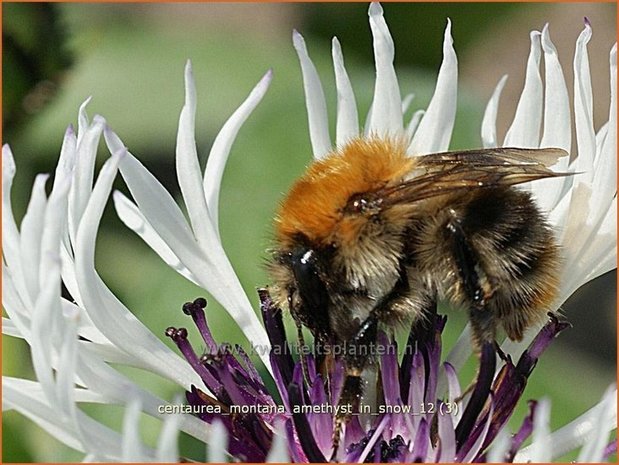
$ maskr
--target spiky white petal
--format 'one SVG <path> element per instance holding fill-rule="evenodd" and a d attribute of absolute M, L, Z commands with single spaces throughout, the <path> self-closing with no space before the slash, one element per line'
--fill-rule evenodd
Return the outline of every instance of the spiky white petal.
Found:
<path fill-rule="evenodd" d="M 219 194 L 224 170 L 231 147 L 239 131 L 243 124 L 263 98 L 271 82 L 273 73 L 270 69 L 254 88 L 246 99 L 230 117 L 216 136 L 209 154 L 204 175 L 204 194 L 208 208 L 208 212 L 215 232 L 219 235 L 218 217 L 219 205 Z M 207 247 L 212 242 L 212 238 L 208 237 Z"/>
<path fill-rule="evenodd" d="M 383 10 L 379 3 L 372 2 L 369 9 L 370 26 L 372 31 L 376 73 L 376 79 L 368 135 L 375 135 L 384 137 L 393 136 L 400 136 L 403 128 L 400 91 L 393 63 L 395 51 L 393 41 L 383 15 Z"/>
<path fill-rule="evenodd" d="M 445 151 L 448 149 L 452 133 L 456 112 L 458 71 L 457 66 L 457 59 L 453 45 L 453 40 L 451 34 L 451 21 L 448 19 L 444 35 L 443 48 L 443 61 L 438 76 L 434 94 L 408 149 L 408 153 L 416 155 Z"/>
<path fill-rule="evenodd" d="M 507 75 L 504 75 L 499 81 L 490 99 L 487 104 L 482 121 L 481 132 L 482 143 L 484 148 L 492 148 L 497 147 L 496 121 L 498 112 L 500 96 L 507 80 Z"/>
<path fill-rule="evenodd" d="M 540 40 L 541 34 L 537 31 L 532 31 L 530 35 L 531 44 L 530 51 L 527 63 L 527 68 L 524 88 L 517 106 L 516 113 L 512 124 L 507 132 L 503 145 L 509 147 L 537 148 L 539 145 L 539 137 L 542 114 L 542 95 L 543 91 L 541 77 L 539 71 L 540 55 Z"/>
<path fill-rule="evenodd" d="M 302 36 L 295 30 L 293 33 L 293 43 L 301 65 L 308 117 L 310 137 L 314 158 L 321 158 L 330 152 L 332 146 L 328 126 L 328 121 L 325 97 L 319 77 L 315 67 L 308 55 L 306 44 Z"/>
<path fill-rule="evenodd" d="M 196 93 L 191 64 L 188 60 L 185 69 L 185 102 L 179 119 L 176 152 L 176 165 L 177 177 L 186 207 L 195 240 L 201 248 L 207 247 L 211 239 L 209 233 L 213 228 L 211 222 L 206 199 L 203 193 L 203 181 L 197 153 L 195 138 Z"/>
<path fill-rule="evenodd" d="M 336 81 L 337 95 L 337 112 L 336 135 L 336 141 L 337 147 L 341 147 L 346 144 L 349 140 L 359 135 L 359 126 L 357 106 L 351 83 L 345 68 L 341 47 L 339 41 L 334 37 L 332 41 L 332 54 Z"/>

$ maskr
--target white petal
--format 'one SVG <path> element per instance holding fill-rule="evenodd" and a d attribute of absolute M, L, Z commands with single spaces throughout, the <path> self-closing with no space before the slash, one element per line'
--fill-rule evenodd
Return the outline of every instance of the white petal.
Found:
<path fill-rule="evenodd" d="M 16 287 L 11 270 L 7 267 L 3 260 L 2 265 L 2 304 L 7 314 L 21 336 L 27 340 L 30 338 L 31 316 L 30 309 L 32 309 L 32 305 L 26 305 L 22 299 L 20 293 Z"/>
<path fill-rule="evenodd" d="M 611 94 L 609 109 L 609 119 L 606 127 L 608 128 L 599 152 L 594 160 L 593 190 L 591 204 L 595 209 L 602 213 L 608 209 L 610 204 L 616 193 L 617 187 L 616 183 L 617 175 L 617 102 L 616 89 L 617 79 L 616 56 L 616 43 L 610 53 L 610 72 Z"/>
<path fill-rule="evenodd" d="M 500 97 L 508 76 L 504 75 L 499 81 L 486 107 L 483 118 L 481 128 L 481 136 L 484 149 L 485 148 L 492 148 L 497 147 L 498 141 L 496 131 L 496 122 Z"/>
<path fill-rule="evenodd" d="M 2 146 L 2 246 L 2 253 L 5 257 L 6 262 L 12 269 L 14 265 L 21 269 L 19 255 L 19 232 L 13 216 L 13 208 L 11 204 L 11 189 L 15 175 L 15 162 L 11 149 L 7 143 Z"/>
<path fill-rule="evenodd" d="M 38 382 L 26 379 L 9 377 L 10 376 L 3 376 L 2 382 L 10 386 L 14 389 L 21 392 L 28 392 L 34 397 L 44 399 L 44 394 L 41 386 Z M 87 389 L 73 388 L 73 396 L 76 402 L 91 403 L 109 403 L 109 400 L 100 394 Z"/>
<path fill-rule="evenodd" d="M 148 222 L 138 207 L 119 191 L 114 191 L 113 197 L 115 208 L 119 217 L 124 224 L 135 232 L 147 245 L 161 257 L 163 261 L 180 274 L 197 285 L 197 280 L 193 275 L 182 263 L 179 259 Z"/>
<path fill-rule="evenodd" d="M 59 260 L 61 244 L 68 236 L 67 231 L 68 196 L 71 185 L 71 178 L 60 176 L 55 179 L 52 191 L 48 200 L 44 215 L 44 226 L 42 231 L 40 240 L 41 246 L 41 251 L 39 275 L 39 282 L 44 283 L 47 278 L 48 269 L 51 265 L 49 260 L 54 261 Z"/>
<path fill-rule="evenodd" d="M 408 149 L 408 153 L 417 155 L 444 151 L 448 149 L 455 119 L 457 95 L 457 81 L 458 77 L 457 58 L 453 46 L 453 40 L 451 36 L 451 21 L 448 20 L 444 36 L 443 49 L 443 61 L 438 75 L 436 87 L 433 97 Z"/>
<path fill-rule="evenodd" d="M 99 142 L 101 134 L 105 126 L 105 119 L 98 115 L 93 118 L 93 123 L 84 130 L 80 127 L 80 132 L 78 135 L 77 142 L 73 185 L 69 197 L 69 232 L 74 243 L 78 225 L 91 193 L 93 183 L 95 162 Z M 86 101 L 80 109 L 80 114 L 85 112 Z"/>
<path fill-rule="evenodd" d="M 531 31 L 530 36 L 531 42 L 530 53 L 528 58 L 525 82 L 524 88 L 517 106 L 516 113 L 512 124 L 507 132 L 503 146 L 510 147 L 535 148 L 539 147 L 539 139 L 542 111 L 542 95 L 543 91 L 541 77 L 539 72 L 540 54 L 540 38 L 541 34 L 537 31 Z"/>
<path fill-rule="evenodd" d="M 607 136 L 606 136 L 599 152 L 602 159 L 611 158 L 616 154 L 617 136 L 617 126 L 616 122 L 617 114 L 617 44 L 615 43 L 611 50 L 609 59 L 610 65 L 610 87 L 611 97 L 609 109 L 609 117 L 607 125 L 608 131 Z"/>
<path fill-rule="evenodd" d="M 79 313 L 76 309 L 75 314 L 66 316 L 62 341 L 60 351 L 58 367 L 56 377 L 56 398 L 58 401 L 58 408 L 67 414 L 75 412 L 75 383 L 76 375 L 75 371 L 77 360 L 77 350 L 78 344 L 77 333 L 77 329 L 79 318 Z"/>
<path fill-rule="evenodd" d="M 221 421 L 217 419 L 211 425 L 208 443 L 207 456 L 207 463 L 225 463 L 229 461 L 229 457 L 227 452 L 228 442 L 228 434 L 226 428 Z"/>
<path fill-rule="evenodd" d="M 60 253 L 62 269 L 61 273 L 63 282 L 72 298 L 78 305 L 83 306 L 83 302 L 78 288 L 75 273 L 73 252 L 73 248 L 70 244 L 62 243 Z"/>
<path fill-rule="evenodd" d="M 179 461 L 179 449 L 178 444 L 180 423 L 182 418 L 181 415 L 176 414 L 172 414 L 166 416 L 157 444 L 156 457 L 157 461 L 170 463 Z M 179 397 L 173 403 L 177 405 L 180 405 L 182 401 Z"/>
<path fill-rule="evenodd" d="M 149 368 L 146 366 L 140 366 L 139 362 L 134 357 L 110 343 L 111 342 L 103 343 L 94 343 L 89 340 L 88 342 L 80 341 L 80 350 L 87 350 L 95 356 L 107 362 L 147 369 Z M 87 338 L 88 332 L 84 331 L 80 327 L 80 336 Z"/>
<path fill-rule="evenodd" d="M 249 96 L 225 123 L 215 139 L 209 154 L 204 175 L 204 185 L 203 187 L 210 217 L 216 231 L 219 233 L 218 219 L 219 203 L 219 195 L 223 173 L 231 147 L 240 129 L 246 120 L 263 98 L 269 86 L 272 79 L 272 71 L 269 70 L 251 92 Z"/>
<path fill-rule="evenodd" d="M 73 175 L 77 157 L 77 138 L 72 126 L 70 124 L 66 131 L 55 172 L 54 181 L 51 197 L 55 196 L 54 191 L 60 190 L 64 190 L 67 184 L 72 185 Z M 68 224 L 63 224 L 62 229 L 63 242 L 67 248 L 70 248 L 69 243 L 69 235 L 65 233 L 68 228 Z M 68 223 L 67 220 L 68 211 L 63 211 L 63 223 Z M 67 209 L 66 205 L 63 210 Z"/>
<path fill-rule="evenodd" d="M 511 443 L 511 439 L 510 434 L 506 426 L 500 430 L 495 438 L 492 443 L 488 451 L 487 460 L 488 463 L 501 463 L 505 462 L 506 455 L 509 450 Z"/>
<path fill-rule="evenodd" d="M 359 135 L 359 128 L 358 115 L 356 101 L 350 81 L 344 65 L 343 55 L 339 41 L 334 37 L 332 41 L 332 54 L 336 81 L 337 95 L 337 114 L 336 137 L 337 148 L 339 148 L 346 144 L 349 140 Z"/>
<path fill-rule="evenodd" d="M 265 461 L 267 463 L 290 463 L 290 456 L 288 448 L 288 442 L 283 423 L 281 421 L 275 428 L 272 445 Z"/>
<path fill-rule="evenodd" d="M 58 162 L 56 167 L 55 174 L 54 185 L 58 182 L 63 182 L 64 179 L 71 177 L 75 166 L 77 153 L 77 139 L 73 128 L 70 124 L 65 132 L 65 133 Z"/>
<path fill-rule="evenodd" d="M 591 227 L 587 227 L 588 217 L 591 212 L 590 207 L 591 190 L 590 186 L 585 183 L 576 181 L 573 187 L 572 186 L 568 213 L 562 228 L 561 242 L 564 248 L 563 254 L 566 260 L 564 268 L 569 269 L 576 263 L 578 258 L 584 251 L 591 232 Z M 580 172 L 576 177 L 581 176 Z"/>
<path fill-rule="evenodd" d="M 394 57 L 394 44 L 388 28 L 383 16 L 383 10 L 379 3 L 372 2 L 369 9 L 370 26 L 372 31 L 376 70 L 376 79 L 372 109 L 371 122 L 368 135 L 375 134 L 381 136 L 399 136 L 403 129 L 400 91 L 393 63 Z"/>
<path fill-rule="evenodd" d="M 34 302 L 31 298 L 26 286 L 22 269 L 20 250 L 20 237 L 13 213 L 11 202 L 11 191 L 13 179 L 15 175 L 16 169 L 12 151 L 6 143 L 2 148 L 2 245 L 3 243 L 2 252 L 4 261 L 11 273 L 13 284 L 17 292 L 21 299 L 27 299 L 23 303 L 25 308 L 32 308 Z"/>
<path fill-rule="evenodd" d="M 540 147 L 558 147 L 564 149 L 569 153 L 571 148 L 571 124 L 569 98 L 564 77 L 555 46 L 550 39 L 548 25 L 547 23 L 542 30 L 541 43 L 544 54 L 545 70 L 544 118 L 544 128 Z"/>
<path fill-rule="evenodd" d="M 125 462 L 139 462 L 144 461 L 144 453 L 142 449 L 142 442 L 139 433 L 139 423 L 141 408 L 139 400 L 140 399 L 134 398 L 129 400 L 125 409 L 125 414 L 123 420 L 122 445 L 122 460 Z"/>
<path fill-rule="evenodd" d="M 303 37 L 295 30 L 293 33 L 293 43 L 301 64 L 305 94 L 311 143 L 313 151 L 314 158 L 321 158 L 330 152 L 332 148 L 328 126 L 328 120 L 325 97 L 320 80 L 314 65 L 308 55 L 307 49 Z"/>
<path fill-rule="evenodd" d="M 597 433 L 589 441 L 585 442 L 579 455 L 577 461 L 581 463 L 593 463 L 602 461 L 604 449 L 609 441 L 609 432 L 617 428 L 617 395 L 615 386 L 611 386 L 606 391 L 600 404 L 597 414 L 593 419 L 593 423 L 597 426 Z"/>
<path fill-rule="evenodd" d="M 13 409 L 30 419 L 54 437 L 75 450 L 84 451 L 81 441 L 76 437 L 76 433 L 74 429 L 60 418 L 56 411 L 47 404 L 44 394 L 40 391 L 32 390 L 22 390 L 22 386 L 14 386 L 11 378 L 2 377 L 2 393 L 3 411 Z"/>
<path fill-rule="evenodd" d="M 81 140 L 84 136 L 90 124 L 88 116 L 86 112 L 86 108 L 91 101 L 93 96 L 90 96 L 80 105 L 78 113 L 78 137 L 77 141 L 81 143 Z"/>
<path fill-rule="evenodd" d="M 564 250 L 565 264 L 564 288 L 577 287 L 584 283 L 584 274 L 591 267 L 595 266 L 597 260 L 601 260 L 597 252 L 605 246 L 604 241 L 607 240 L 612 243 L 616 243 L 616 232 L 607 221 L 609 210 L 615 202 L 614 197 L 616 188 L 608 189 L 607 185 L 589 187 L 586 183 L 576 181 L 575 185 L 572 189 L 571 201 L 569 215 L 566 222 L 562 240 Z M 605 224 L 606 237 L 600 237 L 601 226 Z M 598 206 L 592 203 L 593 194 L 598 198 Z M 606 192 L 598 192 L 598 187 Z M 614 165 L 614 161 L 608 160 Z"/>
<path fill-rule="evenodd" d="M 569 176 L 564 177 L 546 178 L 523 184 L 522 186 L 528 188 L 532 194 L 539 208 L 544 212 L 548 212 L 552 211 L 569 191 L 569 189 L 573 184 L 573 178 Z M 569 171 L 568 167 L 569 157 L 566 156 L 559 159 L 557 163 L 551 167 L 553 171 L 565 173 Z"/>
<path fill-rule="evenodd" d="M 616 236 L 617 214 L 617 198 L 615 197 L 612 202 L 604 219 L 596 235 L 590 245 L 591 250 L 588 262 L 588 270 L 589 272 L 585 278 L 585 283 L 615 268 L 617 260 Z"/>
<path fill-rule="evenodd" d="M 531 453 L 532 462 L 542 463 L 540 462 L 550 462 L 553 456 L 552 447 L 550 440 L 550 400 L 546 398 L 542 398 L 538 402 L 533 420 L 533 425 Z"/>
<path fill-rule="evenodd" d="M 212 239 L 206 256 L 193 239 L 181 211 L 166 190 L 142 164 L 128 152 L 120 167 L 123 177 L 144 217 L 157 233 L 195 278 L 198 284 L 212 294 L 230 314 L 246 336 L 259 350 L 259 355 L 270 370 L 269 353 L 270 344 L 264 328 L 258 319 L 226 255 L 222 245 L 218 240 L 209 222 L 209 232 Z M 111 144 L 112 150 L 117 144 Z"/>
<path fill-rule="evenodd" d="M 211 225 L 210 214 L 204 194 L 203 181 L 196 148 L 195 134 L 196 91 L 192 71 L 191 64 L 188 60 L 185 69 L 185 103 L 180 115 L 178 129 L 176 149 L 176 168 L 178 180 L 194 235 L 200 247 L 204 250 L 209 246 L 206 231 Z"/>
<path fill-rule="evenodd" d="M 410 141 L 413 137 L 416 132 L 418 127 L 421 120 L 425 114 L 425 110 L 416 110 L 413 114 L 409 123 L 406 129 L 406 140 Z"/>
<path fill-rule="evenodd" d="M 86 451 L 81 438 L 79 438 L 72 422 L 68 422 L 44 401 L 43 397 L 35 391 L 22 391 L 13 386 L 3 376 L 3 404 L 13 408 L 30 419 L 61 442 L 78 451 L 95 453 L 107 460 L 116 461 L 121 460 L 120 445 L 121 439 L 118 433 L 88 417 L 81 411 L 77 412 L 81 431 L 90 438 L 89 445 L 96 446 L 96 450 Z"/>
<path fill-rule="evenodd" d="M 161 419 L 165 415 L 160 412 L 160 407 L 167 405 L 165 401 L 140 387 L 106 363 L 87 346 L 85 350 L 80 351 L 77 370 L 85 385 L 91 389 L 96 389 L 99 394 L 105 397 L 107 404 L 125 404 L 129 393 L 135 397 L 139 397 L 143 411 L 153 417 Z M 209 427 L 202 420 L 193 415 L 183 414 L 180 422 L 182 431 L 202 441 L 207 439 Z M 131 365 L 151 371 L 155 371 L 148 364 L 138 365 Z M 209 392 L 198 378 L 200 389 Z"/>
<path fill-rule="evenodd" d="M 591 183 L 593 176 L 593 160 L 595 152 L 595 135 L 593 125 L 593 104 L 590 73 L 587 49 L 587 45 L 592 35 L 591 27 L 587 23 L 577 40 L 574 62 L 574 110 L 578 155 L 575 161 L 575 171 L 582 173 L 575 182 L 582 182 Z"/>
<path fill-rule="evenodd" d="M 175 254 L 189 269 L 193 263 L 195 267 L 203 266 L 204 257 L 182 212 L 170 194 L 148 170 L 131 154 L 127 153 L 120 166 L 121 175 L 125 181 L 143 216 Z M 117 152 L 122 144 L 113 133 L 106 131 L 106 139 L 112 153 Z M 213 230 L 209 222 L 209 229 Z"/>
<path fill-rule="evenodd" d="M 438 434 L 441 439 L 441 448 L 440 461 L 443 463 L 450 463 L 454 462 L 456 454 L 456 444 L 455 431 L 456 425 L 451 415 L 438 415 Z"/>
<path fill-rule="evenodd" d="M 19 331 L 17 327 L 11 319 L 2 316 L 2 334 L 10 336 L 19 338 L 23 338 L 23 335 Z M 5 289 L 2 290 L 5 292 Z"/>
<path fill-rule="evenodd" d="M 30 341 L 33 366 L 37 377 L 46 395 L 48 402 L 53 405 L 57 402 L 52 362 L 53 349 L 52 340 L 54 335 L 53 330 L 57 329 L 53 327 L 54 315 L 58 316 L 61 312 L 60 303 L 60 264 L 58 259 L 54 266 L 50 266 L 47 278 L 40 294 L 32 311 L 32 337 Z"/>
<path fill-rule="evenodd" d="M 617 394 L 616 388 L 607 391 L 602 401 L 587 412 L 560 429 L 553 432 L 550 436 L 547 445 L 551 447 L 553 452 L 553 458 L 560 457 L 573 450 L 592 441 L 600 435 L 608 434 L 611 430 L 616 429 L 616 410 L 617 412 L 616 399 Z M 534 444 L 533 444 L 522 449 L 515 457 L 515 462 L 525 462 L 533 460 L 533 453 Z M 601 413 L 606 410 L 612 414 L 608 424 L 600 424 L 595 421 L 599 419 Z"/>
<path fill-rule="evenodd" d="M 47 202 L 45 191 L 45 185 L 49 175 L 38 175 L 35 180 L 29 204 L 21 225 L 20 232 L 20 255 L 22 263 L 22 268 L 26 285 L 32 300 L 35 300 L 39 290 L 39 273 L 41 238 L 43 229 L 44 213 Z"/>
<path fill-rule="evenodd" d="M 94 268 L 94 256 L 96 233 L 106 201 L 122 155 L 127 155 L 126 152 L 119 152 L 106 162 L 102 169 L 79 227 L 75 250 L 77 251 L 75 263 L 79 289 L 86 309 L 93 322 L 110 341 L 150 367 L 152 371 L 174 381 L 187 388 L 192 384 L 202 385 L 200 380 L 187 363 L 173 352 L 153 334 L 130 312 L 123 305 L 103 283 Z"/>
<path fill-rule="evenodd" d="M 402 100 L 401 107 L 401 112 L 403 116 L 406 112 L 407 112 L 410 107 L 411 104 L 414 99 L 415 95 L 414 93 L 407 93 Z"/>

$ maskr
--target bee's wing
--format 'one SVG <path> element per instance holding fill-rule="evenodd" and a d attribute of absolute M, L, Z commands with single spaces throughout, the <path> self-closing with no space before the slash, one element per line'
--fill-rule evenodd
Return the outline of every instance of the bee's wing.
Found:
<path fill-rule="evenodd" d="M 466 151 L 456 151 L 432 154 L 418 157 L 411 178 L 398 185 L 386 188 L 379 195 L 382 199 L 382 205 L 387 206 L 399 203 L 412 202 L 445 194 L 482 188 L 514 185 L 539 179 L 569 175 L 572 173 L 556 173 L 549 169 L 560 157 L 569 155 L 564 150 L 555 148 L 543 149 L 495 148 Z"/>
<path fill-rule="evenodd" d="M 509 165 L 520 166 L 531 166 L 548 167 L 557 163 L 558 159 L 569 155 L 565 150 L 557 148 L 529 149 L 506 147 L 499 148 L 481 149 L 462 151 L 454 151 L 431 154 L 417 157 L 418 161 L 418 166 L 430 168 L 434 166 L 440 166 L 456 164 L 465 164 L 471 166 L 505 166 Z"/>

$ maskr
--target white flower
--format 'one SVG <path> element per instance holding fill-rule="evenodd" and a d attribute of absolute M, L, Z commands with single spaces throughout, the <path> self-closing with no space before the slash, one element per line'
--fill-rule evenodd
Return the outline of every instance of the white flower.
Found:
<path fill-rule="evenodd" d="M 120 163 L 127 176 L 148 176 L 111 131 L 102 117 L 96 115 L 91 123 L 86 114 L 87 100 L 80 109 L 77 135 L 71 126 L 66 132 L 50 196 L 45 195 L 46 175 L 39 175 L 34 184 L 28 209 L 19 230 L 13 217 L 10 193 L 16 169 L 12 153 L 6 144 L 3 149 L 3 302 L 8 318 L 3 318 L 3 334 L 23 338 L 30 346 L 37 381 L 3 376 L 3 410 L 18 410 L 68 446 L 85 453 L 87 461 L 172 461 L 178 458 L 177 436 L 180 430 L 205 442 L 221 442 L 221 436 L 210 436 L 203 422 L 191 415 L 168 415 L 160 410 L 169 403 L 142 388 L 108 363 L 138 367 L 160 375 L 187 390 L 192 385 L 203 386 L 202 382 L 186 361 L 173 352 L 141 323 L 107 288 L 94 269 L 94 247 L 98 226 Z M 167 250 L 162 238 L 150 236 L 149 223 L 144 226 L 143 237 L 167 258 L 174 260 L 176 255 L 193 254 L 193 262 L 204 268 L 185 272 L 200 283 L 206 272 L 218 271 L 215 275 L 226 288 L 214 289 L 214 295 L 229 295 L 231 300 L 223 300 L 232 313 L 247 301 L 223 251 L 218 255 L 213 240 L 221 246 L 214 226 L 195 239 L 184 219 L 175 216 L 170 226 L 174 235 Z M 192 220 L 215 225 L 218 187 L 227 154 L 240 126 L 263 96 L 271 80 L 268 72 L 247 100 L 223 127 L 213 146 L 207 194 L 212 207 L 209 215 Z M 77 405 L 82 402 L 127 405 L 123 433 L 116 432 L 85 414 Z M 189 63 L 187 69 L 187 104 L 181 116 L 178 152 L 191 155 L 195 94 Z M 142 445 L 138 435 L 137 422 L 141 411 L 164 421 L 157 450 Z M 248 303 L 238 319 L 240 325 L 260 343 L 266 337 Z M 94 165 L 98 142 L 104 129 L 112 155 L 101 170 L 93 187 Z M 131 202 L 116 195 L 124 220 L 133 224 L 144 219 Z M 198 245 L 198 241 L 212 241 L 207 260 Z M 159 209 L 166 208 L 169 196 L 160 201 L 156 194 L 150 194 Z M 61 280 L 71 294 L 73 302 L 61 297 Z M 136 197 L 153 186 L 143 181 L 138 187 Z M 179 164 L 186 174 L 192 169 L 182 167 L 188 159 L 180 157 Z M 154 225 L 161 226 L 157 219 L 149 218 Z M 197 207 L 188 206 L 191 216 Z M 185 187 L 192 184 L 181 180 Z"/>
<path fill-rule="evenodd" d="M 202 176 L 198 160 L 195 139 L 195 122 L 196 94 L 190 62 L 185 68 L 185 104 L 180 116 L 176 152 L 176 164 L 178 179 L 190 222 L 188 223 L 180 208 L 166 190 L 129 152 L 119 169 L 136 203 L 133 203 L 119 192 L 114 193 L 115 208 L 125 224 L 136 232 L 167 263 L 184 276 L 206 290 L 221 303 L 255 347 L 262 347 L 260 354 L 267 367 L 269 342 L 264 329 L 258 319 L 226 255 L 219 235 L 218 216 L 219 190 L 226 161 L 233 142 L 240 127 L 263 97 L 271 80 L 272 72 L 268 72 L 253 90 L 247 99 L 227 121 L 213 143 L 209 156 L 204 176 Z M 118 137 L 111 131 L 105 131 L 105 139 L 111 151 L 123 150 L 124 146 Z"/>

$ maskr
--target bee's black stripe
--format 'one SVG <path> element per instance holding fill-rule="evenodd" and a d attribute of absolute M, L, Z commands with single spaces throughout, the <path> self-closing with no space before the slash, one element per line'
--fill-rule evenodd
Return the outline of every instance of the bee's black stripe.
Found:
<path fill-rule="evenodd" d="M 483 307 L 484 293 L 480 283 L 480 278 L 477 270 L 479 269 L 479 261 L 477 255 L 470 245 L 462 228 L 460 221 L 454 218 L 446 224 L 447 233 L 451 236 L 452 250 L 456 264 L 465 292 L 467 296 L 475 307 L 479 308 Z"/>

